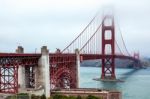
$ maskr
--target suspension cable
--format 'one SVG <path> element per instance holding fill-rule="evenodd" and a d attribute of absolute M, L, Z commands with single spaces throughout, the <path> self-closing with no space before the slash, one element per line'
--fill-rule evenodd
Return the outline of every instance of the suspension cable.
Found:
<path fill-rule="evenodd" d="M 117 47 L 122 55 L 123 55 L 123 53 L 120 48 L 116 40 L 115 41 L 115 42 L 117 46 Z"/>
<path fill-rule="evenodd" d="M 98 27 L 94 33 L 90 38 L 84 45 L 80 50 L 81 52 L 82 50 L 91 40 L 95 35 L 99 29 L 102 25 L 102 21 L 101 23 Z"/>
<path fill-rule="evenodd" d="M 119 29 L 120 35 L 121 33 L 121 38 L 123 42 L 123 44 L 128 55 L 131 56 L 128 50 L 127 49 L 125 42 L 123 38 L 123 37 L 120 26 L 119 25 L 117 21 L 116 23 Z"/>
<path fill-rule="evenodd" d="M 62 52 L 62 53 L 66 50 L 79 38 L 86 30 L 92 23 L 98 15 L 99 14 L 99 10 L 94 17 L 89 23 L 78 36 L 65 48 Z"/>

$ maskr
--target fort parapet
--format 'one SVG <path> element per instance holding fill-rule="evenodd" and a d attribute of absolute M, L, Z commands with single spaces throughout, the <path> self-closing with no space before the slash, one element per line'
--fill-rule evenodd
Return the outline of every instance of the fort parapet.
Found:
<path fill-rule="evenodd" d="M 55 90 L 51 91 L 51 95 L 53 96 L 59 93 L 61 95 L 72 96 L 76 96 L 81 95 L 79 96 L 85 97 L 89 95 L 97 96 L 98 97 L 102 97 L 102 99 L 122 99 L 122 95 L 121 92 L 117 91 L 111 91 L 98 89 L 88 88 L 80 88 L 78 89 L 67 89 Z"/>

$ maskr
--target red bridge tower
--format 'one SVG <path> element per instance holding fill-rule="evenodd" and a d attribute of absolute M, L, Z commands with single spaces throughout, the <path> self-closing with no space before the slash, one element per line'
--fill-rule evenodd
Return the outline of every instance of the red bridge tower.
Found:
<path fill-rule="evenodd" d="M 114 21 L 114 17 L 110 15 L 109 17 L 108 15 L 104 17 L 102 24 L 102 56 L 103 54 L 102 63 L 102 70 L 101 79 L 116 79 L 115 74 L 115 56 L 114 58 L 115 50 L 115 36 Z M 108 39 L 107 35 L 111 35 L 110 36 Z M 111 56 L 106 56 L 109 55 Z"/>

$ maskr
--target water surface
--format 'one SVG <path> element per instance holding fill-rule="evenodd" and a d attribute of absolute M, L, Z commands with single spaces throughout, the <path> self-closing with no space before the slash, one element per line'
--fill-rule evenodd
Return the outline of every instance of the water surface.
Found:
<path fill-rule="evenodd" d="M 105 89 L 118 90 L 122 92 L 123 99 L 150 99 L 150 68 L 137 70 L 135 69 L 116 69 L 116 77 L 120 79 L 124 80 L 124 82 L 104 82 L 92 80 L 93 78 L 97 78 L 100 77 L 101 72 L 101 68 L 97 67 L 81 67 L 80 70 L 80 87 L 83 88 L 98 88 Z"/>

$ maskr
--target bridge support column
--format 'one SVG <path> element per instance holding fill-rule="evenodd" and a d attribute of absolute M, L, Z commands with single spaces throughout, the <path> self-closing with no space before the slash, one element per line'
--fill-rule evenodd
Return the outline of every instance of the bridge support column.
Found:
<path fill-rule="evenodd" d="M 102 56 L 103 54 L 102 63 L 102 72 L 101 79 L 116 79 L 115 74 L 115 56 L 114 58 L 115 50 L 115 35 L 114 20 L 113 16 L 109 15 L 106 15 L 103 20 L 102 25 Z M 108 37 L 108 34 L 112 36 Z M 107 56 L 108 55 L 110 56 Z"/>
<path fill-rule="evenodd" d="M 20 89 L 19 87 L 20 90 L 18 91 L 23 91 L 21 90 L 25 89 L 25 67 L 22 65 L 20 65 L 18 69 L 18 82 Z M 16 50 L 16 53 L 20 54 L 24 53 L 24 51 L 23 47 L 19 46 L 18 47 Z"/>
<path fill-rule="evenodd" d="M 44 95 L 45 93 L 46 97 L 50 97 L 50 71 L 49 56 L 49 51 L 48 51 L 46 46 L 43 46 L 41 49 L 42 56 L 41 57 L 39 61 L 39 64 L 37 69 L 36 70 L 36 75 L 35 73 L 36 77 L 36 81 L 35 79 L 36 83 L 35 85 L 38 90 L 40 87 L 44 88 Z"/>
<path fill-rule="evenodd" d="M 75 51 L 76 55 L 76 77 L 77 83 L 76 87 L 79 88 L 80 88 L 80 52 L 77 48 Z"/>

